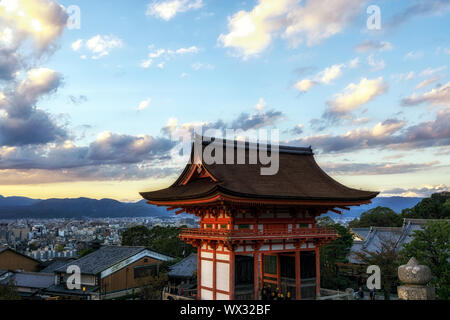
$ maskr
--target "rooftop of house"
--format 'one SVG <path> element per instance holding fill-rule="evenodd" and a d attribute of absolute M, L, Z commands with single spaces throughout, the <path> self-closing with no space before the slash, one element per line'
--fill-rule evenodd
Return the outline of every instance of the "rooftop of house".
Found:
<path fill-rule="evenodd" d="M 55 281 L 55 277 L 53 274 L 49 274 L 33 272 L 15 272 L 11 273 L 9 277 L 2 280 L 1 283 L 6 284 L 12 281 L 16 287 L 30 288 L 39 289 L 43 289 L 47 288 L 52 285 Z"/>
<path fill-rule="evenodd" d="M 39 272 L 44 273 L 55 273 L 53 272 L 62 266 L 66 265 L 68 262 L 76 260 L 75 258 L 63 257 L 59 257 L 52 259 L 52 260 L 42 264 L 46 266 Z"/>
<path fill-rule="evenodd" d="M 180 278 L 190 278 L 194 276 L 197 270 L 197 254 L 193 253 L 190 254 L 190 255 L 179 262 L 171 266 L 169 271 L 168 274 L 169 277 Z"/>
<path fill-rule="evenodd" d="M 397 251 L 401 250 L 405 244 L 410 242 L 414 237 L 414 231 L 422 229 L 425 224 L 431 221 L 442 221 L 444 220 L 430 219 L 404 219 L 403 226 L 401 227 L 381 227 L 359 228 L 353 228 L 352 231 L 360 236 L 358 238 L 363 238 L 363 242 L 358 240 L 354 241 L 349 254 L 349 262 L 357 264 L 362 262 L 357 258 L 356 253 L 365 250 L 372 252 L 379 251 L 383 243 L 392 243 Z M 450 221 L 448 218 L 446 221 Z"/>
<path fill-rule="evenodd" d="M 36 263 L 40 263 L 41 262 L 31 257 L 17 251 L 9 247 L 0 247 L 0 254 L 4 252 L 9 251 L 21 256 L 22 256 L 28 259 L 35 261 Z"/>
<path fill-rule="evenodd" d="M 79 259 L 69 262 L 53 271 L 58 272 L 65 273 L 69 265 L 75 265 L 79 267 L 82 274 L 90 274 L 95 275 L 116 264 L 134 256 L 139 253 L 145 251 L 146 255 L 152 258 L 163 261 L 171 260 L 172 258 L 162 254 L 149 250 L 144 247 L 130 246 L 105 246 Z"/>

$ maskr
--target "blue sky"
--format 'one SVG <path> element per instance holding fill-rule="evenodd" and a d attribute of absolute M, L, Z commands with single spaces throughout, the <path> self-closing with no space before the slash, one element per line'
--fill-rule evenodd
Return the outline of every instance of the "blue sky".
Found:
<path fill-rule="evenodd" d="M 303 146 L 312 145 L 319 163 L 330 175 L 349 186 L 380 191 L 385 195 L 423 196 L 435 191 L 448 190 L 450 173 L 450 110 L 450 39 L 450 4 L 443 0 L 375 1 L 338 0 L 334 1 L 289 0 L 231 1 L 208 0 L 102 1 L 3 0 L 0 5 L 0 112 L 0 180 L 0 194 L 40 197 L 110 197 L 122 200 L 137 200 L 139 191 L 167 186 L 180 171 L 181 165 L 171 160 L 170 135 L 199 122 L 214 128 L 220 119 L 224 126 L 247 129 L 279 129 L 282 143 Z M 380 7 L 381 26 L 380 30 L 369 30 L 366 25 L 370 4 Z M 66 23 L 73 15 L 68 9 L 75 5 L 81 10 L 80 29 L 68 28 Z M 24 20 L 17 15 L 18 11 L 26 12 Z"/>

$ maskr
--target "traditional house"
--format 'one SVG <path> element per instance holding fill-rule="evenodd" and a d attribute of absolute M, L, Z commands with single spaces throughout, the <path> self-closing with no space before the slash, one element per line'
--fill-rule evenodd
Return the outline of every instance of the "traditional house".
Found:
<path fill-rule="evenodd" d="M 140 285 L 140 280 L 152 274 L 157 274 L 161 263 L 174 259 L 165 255 L 149 250 L 144 247 L 112 246 L 105 246 L 75 261 L 71 261 L 55 270 L 56 278 L 55 284 L 47 289 L 48 294 L 55 296 L 84 299 L 109 299 L 116 298 L 132 294 L 138 290 Z M 67 271 L 69 266 L 75 266 L 79 267 L 81 274 L 81 284 L 80 289 L 69 289 L 67 286 L 68 277 L 72 275 Z"/>
<path fill-rule="evenodd" d="M 55 283 L 55 278 L 53 274 L 49 274 L 36 272 L 10 272 L 5 276 L 0 276 L 0 285 L 10 285 L 15 288 L 15 289 L 22 298 L 29 299 L 39 299 L 46 295 L 44 291 Z"/>
<path fill-rule="evenodd" d="M 191 253 L 190 255 L 179 262 L 169 267 L 168 278 L 168 285 L 164 292 L 168 294 L 165 295 L 165 299 L 169 299 L 169 295 L 173 297 L 179 296 L 193 298 L 197 291 L 197 284 L 196 280 L 197 274 L 197 254 Z"/>
<path fill-rule="evenodd" d="M 359 286 L 364 284 L 368 276 L 366 272 L 367 266 L 359 259 L 358 254 L 365 252 L 379 252 L 382 248 L 383 245 L 392 247 L 397 252 L 401 250 L 405 244 L 409 243 L 414 237 L 414 231 L 422 229 L 425 224 L 431 221 L 442 221 L 444 220 L 428 219 L 413 219 L 405 218 L 402 227 L 379 227 L 357 228 L 350 229 L 354 236 L 354 240 L 348 256 L 348 263 L 338 263 L 339 269 L 341 273 L 346 275 L 356 283 L 354 284 Z"/>
<path fill-rule="evenodd" d="M 0 269 L 15 271 L 19 270 L 24 271 L 33 272 L 39 270 L 40 262 L 30 257 L 16 251 L 11 248 L 7 247 L 2 247 L 4 248 L 0 248 Z"/>
<path fill-rule="evenodd" d="M 340 212 L 351 206 L 369 203 L 378 193 L 353 189 L 340 184 L 325 173 L 316 163 L 311 148 L 263 145 L 215 139 L 207 141 L 197 138 L 192 148 L 190 162 L 175 182 L 169 188 L 140 194 L 151 204 L 168 207 L 178 213 L 186 212 L 200 217 L 200 228 L 184 229 L 179 237 L 197 248 L 197 299 L 259 299 L 261 288 L 265 285 L 276 287 L 297 299 L 313 298 L 319 294 L 320 284 L 319 250 L 324 244 L 337 238 L 336 230 L 316 227 L 315 218 L 328 211 Z M 252 160 L 255 153 L 267 151 L 279 159 L 279 170 L 273 175 L 261 175 L 262 164 Z M 223 161 L 204 161 L 205 152 L 213 149 L 216 155 L 223 154 Z"/>

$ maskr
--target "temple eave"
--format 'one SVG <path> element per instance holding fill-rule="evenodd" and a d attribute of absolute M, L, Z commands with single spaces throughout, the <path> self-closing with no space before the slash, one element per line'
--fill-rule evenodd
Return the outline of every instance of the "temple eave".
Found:
<path fill-rule="evenodd" d="M 269 198 L 265 199 L 260 197 L 256 198 L 248 198 L 225 195 L 226 194 L 217 194 L 208 198 L 180 199 L 159 199 L 157 200 L 147 199 L 147 203 L 149 204 L 161 206 L 168 206 L 176 208 L 184 208 L 199 205 L 210 205 L 230 203 L 231 204 L 262 205 L 309 206 L 324 206 L 332 208 L 341 208 L 344 206 L 357 206 L 371 203 L 371 199 L 359 199 L 355 200 L 345 199 L 329 199 L 325 198 L 321 199 L 303 199 Z"/>

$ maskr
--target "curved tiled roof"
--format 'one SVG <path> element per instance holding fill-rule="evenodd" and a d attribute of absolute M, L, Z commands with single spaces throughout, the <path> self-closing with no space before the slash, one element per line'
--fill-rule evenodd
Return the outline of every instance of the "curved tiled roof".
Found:
<path fill-rule="evenodd" d="M 169 271 L 168 274 L 169 277 L 177 277 L 188 278 L 193 277 L 197 270 L 197 254 L 193 253 L 192 252 L 189 256 L 177 263 L 171 266 Z"/>
<path fill-rule="evenodd" d="M 156 259 L 166 261 L 173 258 L 149 250 L 144 247 L 118 246 L 105 246 L 81 258 L 74 261 L 71 261 L 55 270 L 55 272 L 60 272 L 65 273 L 69 265 L 74 265 L 79 266 L 82 274 L 97 274 L 112 266 L 137 254 L 143 251 L 148 252 L 149 256 Z"/>
<path fill-rule="evenodd" d="M 150 192 L 140 193 L 145 199 L 156 202 L 163 201 L 196 199 L 208 197 L 218 193 L 233 196 L 247 198 L 258 198 L 296 200 L 340 201 L 358 202 L 370 200 L 376 196 L 379 192 L 364 191 L 347 187 L 333 179 L 322 170 L 315 161 L 311 148 L 300 148 L 285 146 L 279 146 L 278 152 L 279 158 L 279 171 L 273 175 L 261 175 L 261 168 L 268 167 L 261 164 L 249 164 L 249 158 L 252 145 L 246 144 L 245 149 L 245 164 L 237 164 L 236 157 L 239 148 L 244 149 L 235 142 L 222 142 L 202 143 L 202 151 L 211 143 L 224 147 L 224 164 L 209 164 L 202 160 L 201 165 L 214 179 L 203 178 L 199 179 L 192 179 L 186 184 L 182 184 L 197 164 L 193 163 L 187 165 L 183 172 L 174 184 L 166 189 Z M 235 148 L 233 164 L 226 164 L 225 147 L 231 145 Z M 194 146 L 190 159 L 194 162 Z M 263 148 L 255 144 L 253 148 Z M 271 150 L 270 144 L 267 149 Z"/>

